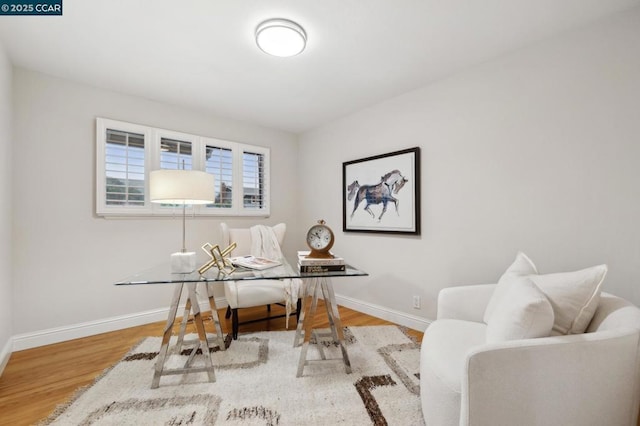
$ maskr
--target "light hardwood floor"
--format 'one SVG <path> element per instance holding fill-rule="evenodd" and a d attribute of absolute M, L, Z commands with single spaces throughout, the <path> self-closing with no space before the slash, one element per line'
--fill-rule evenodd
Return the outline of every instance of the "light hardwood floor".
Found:
<path fill-rule="evenodd" d="M 161 336 L 165 321 L 45 346 L 13 353 L 0 379 L 0 425 L 32 425 L 44 419 L 54 410 L 56 406 L 65 402 L 81 387 L 91 384 L 102 371 L 119 361 L 132 347 L 146 336 Z M 346 308 L 339 307 L 340 315 L 344 326 L 388 325 L 392 323 Z M 251 331 L 274 330 L 285 330 L 285 318 L 279 318 L 240 326 L 239 333 Z M 240 321 L 266 316 L 266 307 L 240 310 Z M 224 318 L 225 310 L 220 310 L 219 314 L 225 334 L 231 331 L 231 322 Z M 325 315 L 316 315 L 315 327 L 329 327 Z M 409 329 L 410 334 L 420 341 L 423 334 Z M 272 315 L 278 314 L 283 309 L 275 305 L 272 309 Z"/>

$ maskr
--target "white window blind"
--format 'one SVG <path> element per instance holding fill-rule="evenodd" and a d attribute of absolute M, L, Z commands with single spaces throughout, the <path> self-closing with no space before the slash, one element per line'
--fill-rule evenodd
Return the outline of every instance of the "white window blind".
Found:
<path fill-rule="evenodd" d="M 127 217 L 145 215 L 149 216 L 174 214 L 173 206 L 152 204 L 148 198 L 149 174 L 152 170 L 165 169 L 202 170 L 214 175 L 216 188 L 215 203 L 205 206 L 193 206 L 190 213 L 196 215 L 245 216 L 269 216 L 269 149 L 255 146 L 112 120 L 98 118 L 96 124 L 96 211 L 98 215 Z"/>
<path fill-rule="evenodd" d="M 211 207 L 226 209 L 231 209 L 233 206 L 233 151 L 228 148 L 224 148 L 213 146 L 206 144 L 206 151 L 205 171 L 215 176 L 215 203 Z"/>
<path fill-rule="evenodd" d="M 189 170 L 193 169 L 192 150 L 192 142 L 176 140 L 162 137 L 160 144 L 160 169 Z"/>
<path fill-rule="evenodd" d="M 144 135 L 111 129 L 106 129 L 105 161 L 105 189 L 107 205 L 128 206 L 144 206 L 145 202 L 145 144 Z"/>
<path fill-rule="evenodd" d="M 259 153 L 247 152 L 243 152 L 243 207 L 251 209 L 263 209 L 265 200 L 264 177 L 264 155 Z"/>

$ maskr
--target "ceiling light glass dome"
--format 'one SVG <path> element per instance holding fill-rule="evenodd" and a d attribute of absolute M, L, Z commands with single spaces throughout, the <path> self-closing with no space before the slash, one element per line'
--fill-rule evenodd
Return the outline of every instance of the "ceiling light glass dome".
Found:
<path fill-rule="evenodd" d="M 263 22 L 256 28 L 255 36 L 258 47 L 266 53 L 274 56 L 283 57 L 295 56 L 303 51 L 306 45 L 307 37 L 303 28 L 293 21 L 277 18 L 279 19 L 270 19 Z"/>

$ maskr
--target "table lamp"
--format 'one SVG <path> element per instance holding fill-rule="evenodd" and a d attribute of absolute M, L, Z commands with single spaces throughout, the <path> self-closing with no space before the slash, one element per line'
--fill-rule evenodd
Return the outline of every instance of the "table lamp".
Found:
<path fill-rule="evenodd" d="M 171 273 L 192 273 L 196 268 L 196 252 L 187 252 L 185 235 L 186 221 L 186 205 L 214 204 L 215 195 L 214 176 L 206 172 L 194 170 L 155 170 L 150 172 L 150 202 L 157 203 L 182 205 L 182 251 L 171 254 Z"/>

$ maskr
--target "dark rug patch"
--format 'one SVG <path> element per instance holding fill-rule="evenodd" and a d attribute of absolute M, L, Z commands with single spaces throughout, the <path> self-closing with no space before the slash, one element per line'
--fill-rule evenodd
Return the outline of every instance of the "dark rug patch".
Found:
<path fill-rule="evenodd" d="M 371 391 L 377 387 L 384 386 L 395 386 L 396 382 L 392 379 L 390 375 L 384 375 L 382 376 L 365 376 L 356 382 L 355 386 L 364 403 L 366 409 L 374 425 L 379 426 L 386 426 L 387 422 L 382 413 L 376 400 Z"/>
<path fill-rule="evenodd" d="M 124 361 L 128 361 L 147 360 L 151 360 L 157 357 L 158 353 L 159 352 L 145 352 L 143 353 L 138 353 L 126 356 L 123 360 Z"/>
<path fill-rule="evenodd" d="M 252 407 L 247 407 L 232 409 L 228 414 L 226 420 L 239 420 L 243 421 L 255 418 L 265 420 L 267 426 L 271 426 L 279 424 L 280 414 L 274 411 L 261 406 L 254 406 Z"/>

